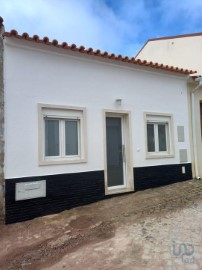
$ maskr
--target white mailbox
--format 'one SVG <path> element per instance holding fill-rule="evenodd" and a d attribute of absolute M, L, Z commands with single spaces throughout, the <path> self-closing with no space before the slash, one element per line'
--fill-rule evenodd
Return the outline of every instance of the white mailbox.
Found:
<path fill-rule="evenodd" d="M 39 180 L 41 181 L 25 182 L 16 183 L 15 192 L 15 199 L 16 201 L 21 200 L 34 199 L 32 198 L 46 197 L 46 180 Z"/>

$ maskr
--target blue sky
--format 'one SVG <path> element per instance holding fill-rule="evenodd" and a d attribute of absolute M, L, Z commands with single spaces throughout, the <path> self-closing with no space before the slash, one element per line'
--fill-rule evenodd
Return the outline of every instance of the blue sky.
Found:
<path fill-rule="evenodd" d="M 66 41 L 69 45 L 73 43 L 87 47 L 129 56 L 134 56 L 149 38 L 155 38 L 164 36 L 175 35 L 198 32 L 202 32 L 202 0 L 0 0 L 0 16 L 3 16 L 6 32 L 15 29 L 21 34 L 26 31 L 31 35 L 37 34 L 41 37 L 47 36 L 51 39 L 56 39 L 60 42 Z"/>

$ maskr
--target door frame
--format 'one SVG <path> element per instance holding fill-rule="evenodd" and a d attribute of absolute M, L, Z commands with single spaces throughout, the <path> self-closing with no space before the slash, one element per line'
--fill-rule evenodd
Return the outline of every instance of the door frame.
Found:
<path fill-rule="evenodd" d="M 131 119 L 131 112 L 129 111 L 115 110 L 103 110 L 103 118 L 104 144 L 103 142 L 104 148 L 104 167 L 105 189 L 105 195 L 115 194 L 129 192 L 134 190 L 133 166 L 132 151 L 133 147 L 132 146 Z M 107 154 L 106 129 L 106 117 L 121 117 L 122 119 L 122 130 L 123 128 L 125 130 L 121 132 L 124 133 L 125 146 L 125 150 L 126 168 L 125 177 L 124 182 L 125 180 L 125 185 L 123 186 L 119 186 L 111 188 L 108 188 L 107 173 Z"/>
<path fill-rule="evenodd" d="M 117 189 L 121 189 L 126 188 L 127 176 L 127 170 L 125 154 L 126 150 L 124 148 L 124 159 L 122 160 L 123 166 L 123 185 L 119 185 L 115 186 L 107 187 L 109 191 Z M 105 118 L 105 121 L 107 117 L 116 118 L 120 118 L 121 120 L 121 135 L 122 141 L 121 143 L 125 145 L 126 143 L 125 129 L 125 125 L 124 116 L 119 114 L 107 114 Z M 107 134 L 107 128 L 106 130 L 106 134 Z M 107 136 L 106 135 L 106 140 L 107 140 Z M 106 160 L 107 162 L 107 157 Z M 107 174 L 107 169 L 106 172 Z"/>

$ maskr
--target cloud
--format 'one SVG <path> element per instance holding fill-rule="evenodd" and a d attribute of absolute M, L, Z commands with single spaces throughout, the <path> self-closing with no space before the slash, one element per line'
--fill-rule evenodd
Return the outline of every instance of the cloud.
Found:
<path fill-rule="evenodd" d="M 202 1 L 200 0 L 191 0 L 193 1 L 187 0 L 180 1 L 172 0 L 162 0 L 160 4 L 160 8 L 164 19 L 163 20 L 163 24 L 166 28 L 167 25 L 171 29 L 180 31 L 181 33 L 185 33 L 201 31 L 201 19 Z"/>
<path fill-rule="evenodd" d="M 134 56 L 139 48 L 150 38 L 192 32 L 201 31 L 201 12 L 202 4 L 201 0 L 182 0 L 184 1 L 165 0 L 83 0 L 1 0 L 0 15 L 4 18 L 6 30 L 16 29 L 19 33 L 28 32 L 30 35 L 37 34 L 41 37 L 47 36 L 51 39 L 57 38 L 60 42 L 64 41 L 75 44 L 102 50 L 130 56 Z"/>
<path fill-rule="evenodd" d="M 48 36 L 52 39 L 56 37 L 60 42 L 65 41 L 69 43 L 74 43 L 88 47 L 99 48 L 99 49 L 117 53 L 121 53 L 123 46 L 127 44 L 128 40 L 135 40 L 139 27 L 134 27 L 126 17 L 122 16 L 113 9 L 114 8 L 105 1 L 81 0 L 62 0 L 58 1 L 54 0 L 47 1 L 41 0 L 20 0 L 16 1 L 8 0 L 3 0 L 1 10 L 3 11 L 1 16 L 4 17 L 6 29 L 9 30 L 13 28 L 20 32 L 27 32 L 32 35 L 37 34 L 41 36 Z"/>

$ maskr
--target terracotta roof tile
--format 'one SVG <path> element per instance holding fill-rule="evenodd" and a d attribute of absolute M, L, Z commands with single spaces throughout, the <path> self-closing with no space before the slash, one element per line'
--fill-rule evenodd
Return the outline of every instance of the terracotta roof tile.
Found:
<path fill-rule="evenodd" d="M 152 62 L 152 61 L 149 62 L 145 60 L 135 59 L 134 57 L 130 58 L 128 56 L 124 57 L 121 55 L 116 56 L 114 53 L 110 54 L 107 52 L 102 52 L 99 50 L 94 50 L 91 48 L 87 49 L 83 46 L 78 47 L 74 44 L 70 45 L 67 44 L 69 43 L 64 42 L 60 44 L 58 42 L 56 39 L 50 41 L 48 37 L 44 37 L 43 39 L 40 39 L 38 35 L 34 35 L 33 37 L 30 37 L 28 33 L 24 33 L 20 36 L 16 30 L 12 30 L 9 32 L 4 32 L 3 36 L 6 37 L 14 37 L 18 39 L 21 39 L 37 43 L 44 44 L 51 46 L 53 46 L 64 49 L 74 51 L 76 51 L 80 53 L 91 55 L 108 59 L 111 59 L 124 62 L 131 63 L 136 65 L 145 66 L 153 68 L 179 73 L 187 75 L 196 73 L 196 71 L 189 70 L 185 69 L 161 64 Z"/>

